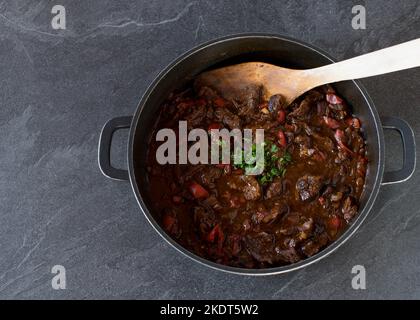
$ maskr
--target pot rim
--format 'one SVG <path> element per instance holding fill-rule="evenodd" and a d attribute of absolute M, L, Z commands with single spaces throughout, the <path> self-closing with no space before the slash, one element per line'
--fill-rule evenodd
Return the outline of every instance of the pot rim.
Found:
<path fill-rule="evenodd" d="M 144 93 L 137 107 L 131 123 L 128 144 L 128 167 L 130 184 L 136 197 L 137 202 L 142 212 L 148 221 L 158 234 L 168 243 L 179 252 L 191 259 L 207 267 L 233 274 L 259 276 L 275 275 L 297 270 L 313 264 L 326 257 L 335 251 L 347 241 L 359 228 L 369 213 L 375 201 L 379 191 L 384 172 L 384 134 L 379 115 L 372 100 L 364 87 L 359 81 L 351 80 L 356 87 L 361 93 L 373 117 L 375 130 L 378 140 L 378 159 L 376 176 L 372 178 L 373 184 L 370 194 L 362 211 L 358 214 L 356 218 L 340 237 L 324 249 L 312 256 L 296 263 L 278 267 L 259 269 L 251 269 L 235 267 L 219 264 L 201 257 L 183 247 L 170 237 L 160 226 L 149 211 L 138 188 L 134 170 L 133 154 L 135 131 L 144 108 L 150 95 L 158 85 L 161 80 L 177 65 L 195 53 L 223 42 L 249 38 L 276 39 L 283 41 L 290 42 L 304 47 L 321 55 L 333 63 L 337 61 L 323 50 L 314 46 L 293 38 L 279 34 L 255 33 L 239 33 L 217 38 L 198 45 L 179 56 L 160 72 Z"/>

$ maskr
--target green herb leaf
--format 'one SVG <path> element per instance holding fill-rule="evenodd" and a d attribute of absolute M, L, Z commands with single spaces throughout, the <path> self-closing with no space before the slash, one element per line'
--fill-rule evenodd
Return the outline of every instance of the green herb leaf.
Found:
<path fill-rule="evenodd" d="M 259 183 L 263 185 L 273 181 L 277 177 L 283 177 L 286 173 L 286 167 L 292 162 L 292 158 L 291 153 L 285 152 L 280 159 L 277 154 L 279 150 L 277 145 L 270 142 L 263 142 L 262 145 L 264 148 L 264 161 L 255 163 L 255 160 L 253 163 L 249 164 L 245 162 L 245 155 L 242 149 L 243 162 L 240 164 L 236 164 L 235 167 L 245 170 L 248 168 L 260 167 L 264 164 L 264 171 L 258 178 Z M 251 153 L 254 158 L 256 155 L 256 145 L 255 142 L 252 146 Z"/>
<path fill-rule="evenodd" d="M 278 150 L 278 149 L 277 145 L 273 144 L 272 143 L 270 151 L 273 153 L 277 152 Z"/>

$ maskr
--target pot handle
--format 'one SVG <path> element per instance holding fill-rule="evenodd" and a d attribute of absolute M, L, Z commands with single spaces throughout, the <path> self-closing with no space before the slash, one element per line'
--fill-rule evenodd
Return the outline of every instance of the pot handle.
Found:
<path fill-rule="evenodd" d="M 111 119 L 105 124 L 101 132 L 99 140 L 98 157 L 98 161 L 99 167 L 102 173 L 107 177 L 116 180 L 129 180 L 129 175 L 127 170 L 119 169 L 112 167 L 110 159 L 110 154 L 112 139 L 114 132 L 120 129 L 130 128 L 133 116 L 125 116 Z"/>
<path fill-rule="evenodd" d="M 402 139 L 403 145 L 403 165 L 402 169 L 395 171 L 385 172 L 383 178 L 382 185 L 393 184 L 403 182 L 409 179 L 413 174 L 415 170 L 416 164 L 416 145 L 413 131 L 409 124 L 405 121 L 401 119 L 392 117 L 381 117 L 382 124 L 384 129 L 389 129 L 398 131 Z"/>

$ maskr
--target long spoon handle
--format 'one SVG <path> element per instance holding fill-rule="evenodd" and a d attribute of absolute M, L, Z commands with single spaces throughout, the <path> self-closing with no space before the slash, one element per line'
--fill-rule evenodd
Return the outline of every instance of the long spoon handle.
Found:
<path fill-rule="evenodd" d="M 319 85 L 346 80 L 363 78 L 388 73 L 420 66 L 420 38 L 366 54 L 336 63 L 317 68 L 311 69 L 305 71 L 306 75 Z"/>

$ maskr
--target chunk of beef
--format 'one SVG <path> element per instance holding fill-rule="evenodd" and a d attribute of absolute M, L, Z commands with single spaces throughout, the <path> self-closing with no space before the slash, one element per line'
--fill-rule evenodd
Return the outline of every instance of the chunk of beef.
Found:
<path fill-rule="evenodd" d="M 245 184 L 244 189 L 243 187 L 244 196 L 246 200 L 256 200 L 260 198 L 261 196 L 261 188 L 258 182 L 254 177 L 248 176 L 244 176 L 243 180 Z"/>
<path fill-rule="evenodd" d="M 172 209 L 166 208 L 163 213 L 162 218 L 162 223 L 164 228 L 168 233 L 177 238 L 181 236 L 182 231 L 179 224 L 177 212 L 175 208 Z"/>
<path fill-rule="evenodd" d="M 254 224 L 260 224 L 265 216 L 268 215 L 268 211 L 264 204 L 262 202 L 260 205 L 259 203 L 254 213 L 252 214 L 251 219 Z M 253 212 L 252 210 L 251 212 Z"/>
<path fill-rule="evenodd" d="M 300 120 L 302 121 L 306 119 L 310 116 L 310 112 L 312 107 L 310 103 L 307 99 L 304 99 L 299 105 L 299 106 L 290 113 L 289 112 L 288 117 L 296 120 Z"/>
<path fill-rule="evenodd" d="M 230 250 L 231 254 L 234 256 L 238 255 L 241 251 L 242 250 L 242 246 L 241 241 L 242 243 L 242 237 L 239 235 L 237 234 L 233 234 L 229 236 L 227 240 L 228 244 L 228 246 L 227 246 Z"/>
<path fill-rule="evenodd" d="M 266 223 L 270 223 L 281 217 L 283 215 L 289 212 L 290 208 L 289 207 L 286 203 L 280 202 L 274 202 L 271 207 L 271 208 L 268 213 L 263 219 L 262 222 Z"/>
<path fill-rule="evenodd" d="M 212 106 L 208 106 L 208 108 L 206 114 L 206 118 L 211 121 L 212 119 L 213 121 L 214 115 L 214 110 Z"/>
<path fill-rule="evenodd" d="M 329 101 L 327 100 L 329 103 L 326 112 L 329 117 L 339 120 L 342 120 L 347 117 L 348 114 L 346 105 L 345 105 L 344 101 L 341 100 L 337 101 L 333 98 L 333 99 Z M 337 97 L 334 95 L 329 95 L 332 96 Z M 331 102 L 335 102 L 336 103 L 331 103 Z"/>
<path fill-rule="evenodd" d="M 295 263 L 301 260 L 301 258 L 300 256 L 294 247 L 290 247 L 285 249 L 279 248 L 281 247 L 276 247 L 275 250 L 276 254 L 276 258 L 284 262 L 289 263 Z"/>
<path fill-rule="evenodd" d="M 205 105 L 198 105 L 191 107 L 191 108 L 188 113 L 184 118 L 187 122 L 188 128 L 195 128 L 199 126 L 205 118 L 207 113 L 207 109 Z"/>
<path fill-rule="evenodd" d="M 344 200 L 344 202 L 342 208 L 343 218 L 348 222 L 356 215 L 358 211 L 358 207 L 354 202 L 353 198 L 350 196 Z"/>
<path fill-rule="evenodd" d="M 323 100 L 324 96 L 324 94 L 316 90 L 312 90 L 308 92 L 305 97 L 305 100 L 309 100 L 307 101 L 311 102 L 315 103 Z"/>
<path fill-rule="evenodd" d="M 280 202 L 275 202 L 271 204 L 269 209 L 262 205 L 259 205 L 256 212 L 252 215 L 252 220 L 255 224 L 266 223 L 271 223 L 282 216 L 283 215 L 289 212 L 289 207 L 286 203 Z"/>
<path fill-rule="evenodd" d="M 335 149 L 335 145 L 333 141 L 329 137 L 322 135 L 318 133 L 314 133 L 313 136 L 317 144 L 319 145 L 324 149 L 322 150 L 330 151 Z"/>
<path fill-rule="evenodd" d="M 271 96 L 268 103 L 268 109 L 270 113 L 277 117 L 278 113 L 281 109 L 285 109 L 287 107 L 287 103 L 285 99 L 282 95 L 278 94 Z"/>
<path fill-rule="evenodd" d="M 204 169 L 206 165 L 199 164 L 194 166 L 188 165 L 176 165 L 174 171 L 175 175 L 180 183 L 183 184 L 183 183 L 192 179 L 194 175 L 199 175 L 200 172 Z"/>
<path fill-rule="evenodd" d="M 217 98 L 218 97 L 218 93 L 214 90 L 209 87 L 205 86 L 203 86 L 199 88 L 198 95 L 199 96 L 206 99 L 207 100 L 213 100 Z"/>
<path fill-rule="evenodd" d="M 237 112 L 239 116 L 244 117 L 242 116 L 250 117 L 254 118 L 258 113 L 258 105 L 260 104 L 261 98 L 262 86 L 253 86 L 243 91 L 239 98 L 239 104 L 237 104 Z"/>
<path fill-rule="evenodd" d="M 242 191 L 245 199 L 248 200 L 258 200 L 261 196 L 261 188 L 258 182 L 254 176 L 246 175 L 233 175 L 228 178 L 227 183 L 228 187 L 234 190 Z"/>
<path fill-rule="evenodd" d="M 216 196 L 213 194 L 209 194 L 211 195 L 207 198 L 203 200 L 202 204 L 211 208 L 215 210 L 219 210 L 223 208 Z"/>
<path fill-rule="evenodd" d="M 193 219 L 196 226 L 197 224 L 199 232 L 203 235 L 205 235 L 217 224 L 215 214 L 211 211 L 201 206 L 197 206 L 192 208 L 193 214 Z"/>
<path fill-rule="evenodd" d="M 355 150 L 356 153 L 363 154 L 364 146 L 364 141 L 362 136 L 354 129 L 346 129 L 346 134 L 348 134 L 350 142 L 351 146 L 352 144 L 352 149 Z M 363 148 L 362 152 L 359 151 Z"/>
<path fill-rule="evenodd" d="M 270 183 L 265 192 L 265 198 L 268 199 L 274 198 L 282 193 L 282 182 L 281 178 L 276 177 L 273 181 L 273 182 Z"/>
<path fill-rule="evenodd" d="M 210 165 L 208 165 L 199 172 L 198 177 L 199 175 L 199 180 L 201 184 L 209 188 L 214 188 L 215 186 L 215 181 L 220 178 L 223 172 L 223 169 Z"/>
<path fill-rule="evenodd" d="M 248 234 L 245 238 L 245 244 L 246 248 L 253 258 L 260 262 L 264 262 L 273 263 L 278 259 L 275 250 L 275 235 L 264 232 L 261 232 L 256 234 Z"/>
<path fill-rule="evenodd" d="M 328 235 L 326 232 L 324 232 L 306 241 L 302 246 L 302 252 L 308 257 L 313 255 L 317 253 L 324 247 L 327 245 L 329 240 Z"/>
<path fill-rule="evenodd" d="M 298 193 L 299 197 L 301 201 L 309 201 L 313 200 L 318 196 L 320 191 L 323 184 L 322 181 L 322 177 L 318 176 L 306 175 L 300 178 L 299 178 L 296 184 L 296 189 Z"/>
<path fill-rule="evenodd" d="M 303 134 L 296 136 L 294 140 L 295 144 L 297 144 L 299 148 L 299 155 L 304 158 L 312 156 L 315 152 L 316 151 L 312 146 L 312 142 L 311 137 L 308 136 L 304 134 Z"/>
<path fill-rule="evenodd" d="M 313 229 L 314 225 L 313 219 L 302 214 L 298 212 L 291 212 L 284 217 L 281 224 L 281 228 L 279 229 L 279 233 L 285 235 L 292 236 L 295 241 L 303 240 L 308 238 Z"/>
<path fill-rule="evenodd" d="M 234 114 L 226 108 L 216 108 L 214 112 L 214 115 L 219 122 L 221 122 L 231 129 L 240 129 L 241 127 L 241 121 L 240 117 Z"/>

